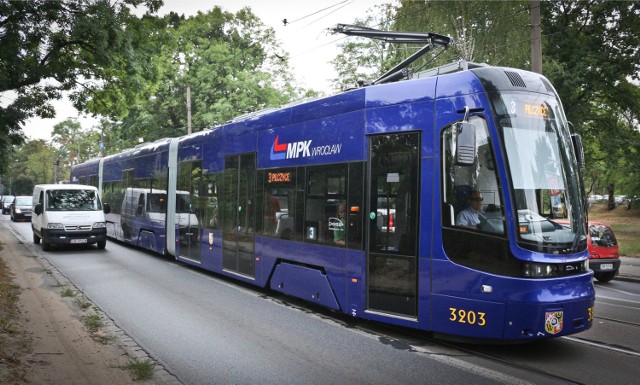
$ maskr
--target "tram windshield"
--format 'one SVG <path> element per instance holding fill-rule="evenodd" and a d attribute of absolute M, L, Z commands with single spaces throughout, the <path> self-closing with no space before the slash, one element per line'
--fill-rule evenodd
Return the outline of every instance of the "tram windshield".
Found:
<path fill-rule="evenodd" d="M 578 176 L 578 169 L 573 152 L 573 147 L 566 120 L 559 103 L 556 99 L 546 95 L 538 94 L 506 93 L 501 93 L 494 103 L 497 114 L 497 124 L 502 134 L 510 177 L 515 207 L 517 211 L 517 231 L 519 243 L 527 249 L 551 253 L 564 253 L 575 252 L 586 248 L 586 229 L 581 207 L 581 191 Z M 570 226 L 563 226 L 557 223 L 556 218 L 569 220 Z"/>

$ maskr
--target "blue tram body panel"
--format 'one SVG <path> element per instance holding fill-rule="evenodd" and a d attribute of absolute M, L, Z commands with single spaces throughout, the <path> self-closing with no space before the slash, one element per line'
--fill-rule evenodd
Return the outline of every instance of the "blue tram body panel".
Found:
<path fill-rule="evenodd" d="M 181 189 L 175 179 L 182 165 L 197 164 L 202 177 L 218 178 L 220 192 L 229 180 L 241 181 L 240 174 L 226 175 L 225 162 L 238 160 L 230 171 L 235 173 L 244 159 L 254 159 L 257 176 L 272 169 L 299 170 L 298 178 L 303 178 L 323 165 L 360 168 L 363 197 L 360 205 L 347 208 L 351 215 L 362 217 L 351 231 L 359 231 L 361 245 L 354 249 L 316 241 L 305 222 L 298 226 L 295 240 L 282 239 L 258 228 L 224 228 L 200 213 L 193 230 L 176 220 L 174 229 L 166 230 L 167 222 L 143 217 L 134 218 L 129 227 L 138 231 L 134 236 L 121 229 L 121 214 L 108 214 L 109 235 L 129 243 L 165 254 L 175 250 L 175 257 L 184 263 L 306 300 L 355 317 L 448 335 L 483 339 L 527 341 L 576 333 L 591 327 L 595 294 L 590 273 L 548 278 L 535 278 L 499 274 L 470 266 L 447 249 L 446 243 L 464 243 L 473 238 L 495 243 L 510 263 L 578 264 L 587 259 L 586 250 L 559 255 L 523 246 L 518 232 L 518 199 L 510 182 L 506 150 L 500 147 L 504 131 L 495 121 L 495 90 L 521 87 L 502 73 L 508 70 L 488 67 L 415 80 L 368 87 L 321 99 L 250 115 L 215 128 L 173 140 L 161 141 L 104 158 L 101 179 L 103 185 L 124 188 L 124 174 L 131 171 L 134 180 L 145 180 L 169 173 L 167 191 L 175 194 Z M 503 233 L 487 235 L 453 226 L 453 206 L 446 205 L 444 130 L 470 117 L 486 121 L 487 142 L 492 141 L 495 175 L 502 187 Z M 369 195 L 377 188 L 371 180 L 375 169 L 371 164 L 370 141 L 383 137 L 419 137 L 416 180 L 411 184 L 417 191 L 419 209 L 410 214 L 418 217 L 416 252 L 411 258 L 401 255 L 397 246 L 387 245 L 377 251 L 391 278 L 380 273 L 375 284 L 371 276 L 373 267 L 373 232 L 386 239 L 400 239 L 401 226 L 388 222 L 383 228 L 376 222 L 382 217 L 397 221 L 400 207 L 373 208 Z M 536 89 L 515 89 L 527 95 L 553 94 L 538 75 L 515 70 Z M 100 172 L 97 160 L 74 167 L 71 176 L 87 178 Z M 243 231 L 250 241 L 234 239 L 236 249 L 232 259 L 222 246 Z M 309 199 L 309 181 L 299 179 L 295 199 Z M 384 308 L 387 300 L 415 302 L 413 314 L 410 305 L 400 310 Z M 217 192 L 216 211 L 226 204 L 236 204 L 240 213 L 253 203 L 220 201 L 223 193 Z M 400 184 L 402 171 L 385 174 L 386 185 Z M 175 214 L 176 207 L 167 207 L 167 216 L 187 217 L 197 211 L 189 205 L 189 212 Z M 398 272 L 418 277 L 408 285 L 398 284 Z M 325 199 L 322 210 L 337 209 L 338 201 Z M 201 189 L 215 187 L 203 185 L 192 186 L 193 202 Z M 307 201 L 301 201 L 296 210 L 308 210 Z M 403 269 L 415 260 L 415 271 Z M 416 287 L 415 299 L 405 292 Z M 239 267 L 242 262 L 250 266 L 247 273 Z M 388 190 L 400 195 L 400 186 Z M 230 268 L 229 259 L 239 264 Z M 176 145 L 173 160 L 170 147 Z M 187 234 L 194 238 L 184 243 Z"/>
<path fill-rule="evenodd" d="M 568 279 L 525 280 L 514 278 L 509 278 L 488 274 L 480 275 L 478 271 L 447 261 L 434 261 L 433 266 L 432 285 L 435 289 L 432 295 L 431 328 L 434 332 L 478 338 L 501 339 L 533 339 L 571 334 L 588 329 L 592 322 L 588 309 L 593 309 L 595 293 L 590 273 Z M 545 330 L 547 317 L 556 317 L 555 313 L 562 313 L 562 324 L 560 330 Z M 485 291 L 490 287 L 491 291 Z"/>
<path fill-rule="evenodd" d="M 364 159 L 365 147 L 362 140 L 364 123 L 364 114 L 361 110 L 334 116 L 329 116 L 316 120 L 299 122 L 276 129 L 265 130 L 258 133 L 258 168 L 272 168 L 355 161 Z"/>

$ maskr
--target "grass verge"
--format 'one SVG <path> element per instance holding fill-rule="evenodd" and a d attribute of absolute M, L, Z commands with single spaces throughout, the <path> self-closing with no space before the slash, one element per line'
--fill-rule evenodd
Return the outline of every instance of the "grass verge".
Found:
<path fill-rule="evenodd" d="M 626 206 L 622 205 L 613 210 L 608 211 L 605 204 L 596 204 L 591 206 L 589 213 L 589 220 L 601 222 L 609 225 L 613 229 L 619 245 L 620 256 L 640 257 L 640 209 L 635 209 L 627 210 Z"/>
<path fill-rule="evenodd" d="M 155 364 L 152 360 L 146 359 L 144 360 L 132 359 L 125 365 L 120 368 L 124 369 L 129 371 L 131 376 L 134 381 L 141 381 L 150 379 L 154 376 Z"/>

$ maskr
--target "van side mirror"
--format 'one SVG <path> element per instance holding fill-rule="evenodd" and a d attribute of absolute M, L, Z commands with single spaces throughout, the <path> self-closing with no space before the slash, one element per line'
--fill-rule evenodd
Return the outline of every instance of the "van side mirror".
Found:
<path fill-rule="evenodd" d="M 456 151 L 455 160 L 457 165 L 472 165 L 475 161 L 477 155 L 476 138 L 476 129 L 475 124 L 463 121 L 456 124 L 454 128 L 456 137 Z"/>
<path fill-rule="evenodd" d="M 110 205 L 107 203 L 103 203 L 103 211 L 105 214 L 109 214 L 111 212 Z"/>
<path fill-rule="evenodd" d="M 34 213 L 37 215 L 41 215 L 43 211 L 43 208 L 42 203 L 38 203 L 34 208 Z"/>

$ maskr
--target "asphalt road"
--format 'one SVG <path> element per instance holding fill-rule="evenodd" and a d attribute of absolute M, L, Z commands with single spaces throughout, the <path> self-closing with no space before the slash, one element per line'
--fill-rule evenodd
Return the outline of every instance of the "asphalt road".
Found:
<path fill-rule="evenodd" d="M 573 337 L 514 347 L 482 347 L 441 344 L 426 337 L 332 314 L 273 293 L 260 290 L 113 242 L 108 242 L 106 250 L 98 250 L 94 247 L 42 252 L 38 245 L 33 248 L 43 255 L 80 290 L 155 359 L 185 384 L 251 383 L 272 384 L 359 384 L 436 383 L 440 384 L 547 383 L 635 383 L 640 376 L 640 284 L 614 281 L 613 285 L 598 285 L 597 316 L 593 329 Z M 27 242 L 31 242 L 30 223 L 11 224 Z"/>

